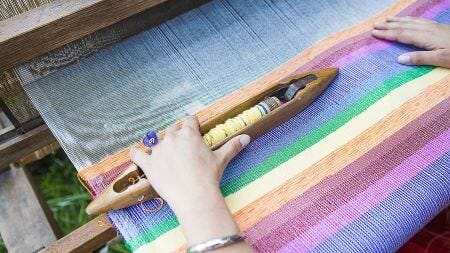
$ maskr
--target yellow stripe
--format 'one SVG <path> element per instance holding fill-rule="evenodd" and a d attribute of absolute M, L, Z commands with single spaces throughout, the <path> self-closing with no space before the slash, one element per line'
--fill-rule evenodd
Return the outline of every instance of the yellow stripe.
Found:
<path fill-rule="evenodd" d="M 180 226 L 177 227 L 160 236 L 154 241 L 150 243 L 145 244 L 134 251 L 136 253 L 170 252 L 173 252 L 187 243 Z"/>
<path fill-rule="evenodd" d="M 334 132 L 327 136 L 317 143 L 251 183 L 242 189 L 235 193 L 226 197 L 225 200 L 232 213 L 236 212 L 272 190 L 278 187 L 307 168 L 318 162 L 332 152 L 338 149 L 354 138 L 359 135 L 406 102 L 420 94 L 423 90 L 446 77 L 450 74 L 450 70 L 441 68 L 437 68 L 429 73 L 411 81 L 392 91 L 371 106 L 365 111 L 352 119 Z M 136 250 L 136 252 L 161 252 L 174 251 L 180 248 L 185 242 L 180 226 L 166 233 L 155 241 L 144 245 Z"/>

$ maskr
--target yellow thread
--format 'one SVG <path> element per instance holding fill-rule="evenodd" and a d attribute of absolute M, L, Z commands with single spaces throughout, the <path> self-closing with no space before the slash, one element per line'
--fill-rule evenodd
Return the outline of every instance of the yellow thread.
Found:
<path fill-rule="evenodd" d="M 131 177 L 127 179 L 129 180 L 128 181 L 133 184 L 131 185 L 134 185 L 137 181 L 135 178 Z"/>
<path fill-rule="evenodd" d="M 281 101 L 275 97 L 268 97 L 255 106 L 242 112 L 242 113 L 238 115 L 233 118 L 227 120 L 222 124 L 217 125 L 204 135 L 203 134 L 203 139 L 206 145 L 210 147 L 220 143 L 228 137 L 234 134 L 247 126 L 255 123 L 264 117 L 268 113 L 272 111 L 281 105 Z"/>
<path fill-rule="evenodd" d="M 90 189 L 88 187 L 85 183 L 85 182 L 77 172 L 77 178 L 81 185 L 83 186 L 86 191 L 90 193 Z"/>
<path fill-rule="evenodd" d="M 146 208 L 143 204 L 143 201 L 145 197 L 146 196 L 142 195 L 138 198 L 138 201 L 140 204 L 141 209 L 145 212 L 151 213 L 156 212 L 157 212 L 162 209 L 163 205 L 164 205 L 164 201 L 163 199 L 158 197 L 159 198 L 153 198 L 153 200 L 157 200 L 159 203 L 158 207 L 154 208 L 155 209 L 150 209 Z"/>

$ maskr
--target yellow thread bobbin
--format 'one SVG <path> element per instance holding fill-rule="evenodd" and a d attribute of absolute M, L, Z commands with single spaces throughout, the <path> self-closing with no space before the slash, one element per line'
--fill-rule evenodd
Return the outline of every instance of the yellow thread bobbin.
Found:
<path fill-rule="evenodd" d="M 203 137 L 204 142 L 210 147 L 214 146 L 247 126 L 253 124 L 261 119 L 270 112 L 276 109 L 281 105 L 281 101 L 276 97 L 268 97 L 253 107 L 244 111 L 240 114 L 232 118 L 227 120 L 222 124 L 217 125 L 208 132 Z"/>

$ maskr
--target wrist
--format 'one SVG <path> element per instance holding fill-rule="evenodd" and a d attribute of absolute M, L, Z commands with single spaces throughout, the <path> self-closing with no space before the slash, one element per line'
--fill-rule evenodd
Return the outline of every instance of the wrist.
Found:
<path fill-rule="evenodd" d="M 190 245 L 225 236 L 239 233 L 239 230 L 219 190 L 216 192 L 209 192 L 204 198 L 188 201 L 185 206 L 180 206 L 178 205 L 172 208 L 178 219 L 181 226 Z"/>
<path fill-rule="evenodd" d="M 166 200 L 171 208 L 177 215 L 181 215 L 185 213 L 191 213 L 199 210 L 198 209 L 208 208 L 212 206 L 216 206 L 218 203 L 222 203 L 224 200 L 218 185 L 198 185 L 191 187 L 182 187 L 184 190 L 181 192 L 174 193 L 169 196 L 168 195 Z"/>

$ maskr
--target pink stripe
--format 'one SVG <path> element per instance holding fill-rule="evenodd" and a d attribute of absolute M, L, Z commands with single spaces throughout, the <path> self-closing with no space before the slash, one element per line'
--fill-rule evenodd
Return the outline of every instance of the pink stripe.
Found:
<path fill-rule="evenodd" d="M 390 194 L 417 175 L 427 166 L 450 149 L 450 130 L 448 130 L 429 143 L 390 172 L 383 178 L 353 199 L 322 220 L 322 221 L 302 234 L 279 251 L 281 252 L 305 252 L 309 251 L 352 222 L 379 203 Z"/>

